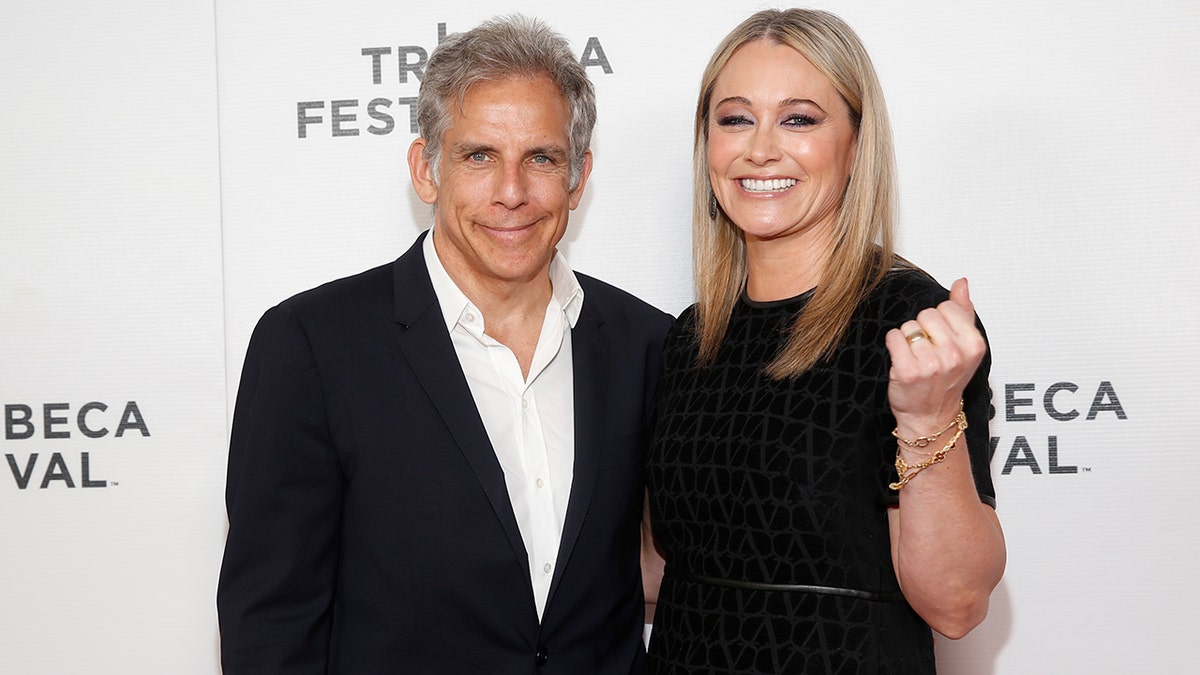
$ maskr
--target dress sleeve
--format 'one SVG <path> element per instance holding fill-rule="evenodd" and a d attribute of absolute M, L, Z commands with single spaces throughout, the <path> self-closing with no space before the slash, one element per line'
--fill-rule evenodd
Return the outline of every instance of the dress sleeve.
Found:
<path fill-rule="evenodd" d="M 989 427 L 992 394 L 989 382 L 991 362 L 991 347 L 989 342 L 987 350 L 976 372 L 964 390 L 963 398 L 968 427 L 964 433 L 970 453 L 972 473 L 978 493 L 982 501 L 995 508 L 996 502 L 990 467 L 991 451 L 991 441 Z M 976 325 L 987 341 L 987 336 L 982 324 L 977 318 Z"/>

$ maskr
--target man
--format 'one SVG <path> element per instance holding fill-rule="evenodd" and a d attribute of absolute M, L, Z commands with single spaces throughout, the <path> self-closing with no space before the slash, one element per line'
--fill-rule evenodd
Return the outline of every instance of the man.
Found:
<path fill-rule="evenodd" d="M 414 189 L 434 210 L 434 227 L 394 263 L 296 295 L 263 315 L 249 346 L 235 410 L 227 487 L 229 530 L 218 595 L 224 673 L 631 673 L 643 669 L 639 528 L 642 503 L 641 447 L 668 316 L 610 286 L 571 271 L 555 251 L 591 170 L 590 136 L 595 117 L 594 92 L 563 38 L 542 24 L 517 17 L 493 21 L 445 40 L 430 58 L 417 103 L 421 135 L 407 155 Z"/>

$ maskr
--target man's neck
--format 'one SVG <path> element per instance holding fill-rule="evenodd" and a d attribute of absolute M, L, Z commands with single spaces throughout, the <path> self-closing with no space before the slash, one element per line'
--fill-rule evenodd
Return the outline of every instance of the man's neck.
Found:
<path fill-rule="evenodd" d="M 438 254 L 443 266 L 453 282 L 482 315 L 486 334 L 510 349 L 518 361 L 523 375 L 528 376 L 553 290 L 548 265 L 533 277 L 517 280 L 488 277 L 468 268 L 458 267 Z"/>

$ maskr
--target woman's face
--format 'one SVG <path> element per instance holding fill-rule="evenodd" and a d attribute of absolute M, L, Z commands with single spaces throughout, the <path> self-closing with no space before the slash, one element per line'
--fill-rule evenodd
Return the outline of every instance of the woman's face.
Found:
<path fill-rule="evenodd" d="M 740 46 L 717 77 L 710 105 L 708 162 L 710 179 L 718 201 L 733 223 L 744 232 L 748 240 L 784 240 L 821 245 L 829 241 L 855 156 L 855 132 L 850 122 L 848 106 L 827 78 L 793 48 L 766 40 L 759 40 Z"/>

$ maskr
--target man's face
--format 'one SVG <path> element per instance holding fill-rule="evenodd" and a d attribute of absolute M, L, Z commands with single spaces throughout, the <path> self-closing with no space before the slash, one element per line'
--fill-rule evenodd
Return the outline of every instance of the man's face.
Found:
<path fill-rule="evenodd" d="M 591 164 L 590 153 L 575 189 L 570 186 L 569 108 L 557 88 L 547 77 L 517 77 L 478 83 L 468 89 L 460 107 L 455 109 L 441 143 L 440 175 L 435 182 L 430 165 L 422 157 L 425 141 L 418 138 L 408 152 L 414 187 L 422 201 L 435 205 L 435 246 L 443 265 L 465 292 L 482 287 L 493 289 L 548 279 L 548 267 L 567 226 L 569 211 L 578 206 Z"/>

